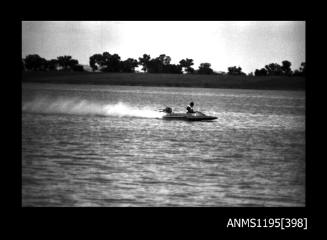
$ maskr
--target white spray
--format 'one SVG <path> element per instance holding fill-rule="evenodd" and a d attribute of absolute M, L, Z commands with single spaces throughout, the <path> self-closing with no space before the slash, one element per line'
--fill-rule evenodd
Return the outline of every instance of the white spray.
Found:
<path fill-rule="evenodd" d="M 108 104 L 79 99 L 77 98 L 63 98 L 53 99 L 45 97 L 39 97 L 29 101 L 23 102 L 22 109 L 23 112 L 44 113 L 76 114 L 77 115 L 90 115 L 113 116 L 122 117 L 124 116 L 146 118 L 161 118 L 163 115 L 163 113 L 153 110 L 147 107 L 134 107 L 124 103 L 120 102 L 113 104 Z"/>

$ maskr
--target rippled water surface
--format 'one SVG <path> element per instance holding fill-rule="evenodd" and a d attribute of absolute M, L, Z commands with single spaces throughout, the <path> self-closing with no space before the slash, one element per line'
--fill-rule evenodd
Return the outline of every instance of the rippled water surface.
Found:
<path fill-rule="evenodd" d="M 281 91 L 148 87 L 79 85 L 22 84 L 22 206 L 219 206 L 305 206 L 305 93 L 300 91 Z M 162 113 L 155 110 L 168 106 L 172 107 L 175 112 L 184 112 L 186 106 L 192 99 L 195 103 L 195 109 L 219 118 L 211 122 L 162 121 Z"/>

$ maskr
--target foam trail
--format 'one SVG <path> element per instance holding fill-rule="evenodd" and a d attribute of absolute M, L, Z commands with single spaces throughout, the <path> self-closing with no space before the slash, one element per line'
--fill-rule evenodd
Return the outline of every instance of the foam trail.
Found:
<path fill-rule="evenodd" d="M 27 102 L 23 102 L 22 110 L 23 112 L 42 113 L 48 113 L 84 115 L 92 115 L 113 116 L 122 117 L 126 116 L 130 117 L 151 118 L 161 118 L 163 114 L 147 107 L 140 108 L 131 106 L 127 104 L 121 102 L 114 104 L 107 104 L 96 102 L 75 98 L 63 98 L 53 99 L 45 97 L 39 97 Z"/>

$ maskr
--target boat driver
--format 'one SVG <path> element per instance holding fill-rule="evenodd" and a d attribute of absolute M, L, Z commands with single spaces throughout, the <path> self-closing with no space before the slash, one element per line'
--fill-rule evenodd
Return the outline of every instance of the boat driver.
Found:
<path fill-rule="evenodd" d="M 186 107 L 187 111 L 187 113 L 195 113 L 195 111 L 193 109 L 194 103 L 193 102 L 189 102 L 191 103 Z"/>

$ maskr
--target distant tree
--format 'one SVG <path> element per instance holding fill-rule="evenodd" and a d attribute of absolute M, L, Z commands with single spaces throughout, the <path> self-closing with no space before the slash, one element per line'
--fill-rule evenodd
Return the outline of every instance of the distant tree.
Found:
<path fill-rule="evenodd" d="M 42 71 L 46 70 L 47 67 L 47 63 L 46 59 L 42 58 L 38 55 L 37 54 L 33 54 L 31 55 L 27 55 L 24 60 L 25 66 L 25 67 L 27 70 L 38 71 Z"/>
<path fill-rule="evenodd" d="M 138 65 L 139 64 L 137 60 L 130 58 L 129 58 L 126 60 L 121 62 L 121 70 L 122 72 L 126 72 L 130 73 L 135 72 L 135 69 Z"/>
<path fill-rule="evenodd" d="M 144 54 L 142 58 L 139 58 L 139 64 L 143 66 L 142 70 L 149 73 L 182 73 L 182 67 L 179 65 L 171 64 L 171 57 L 164 54 L 159 55 L 159 57 L 152 59 L 151 60 L 150 55 L 148 55 Z"/>
<path fill-rule="evenodd" d="M 171 57 L 169 56 L 165 56 L 163 63 L 165 65 L 170 65 L 171 59 Z"/>
<path fill-rule="evenodd" d="M 234 66 L 232 67 L 228 67 L 228 73 L 226 74 L 231 75 L 246 75 L 243 71 L 242 73 L 242 69 L 243 68 Z"/>
<path fill-rule="evenodd" d="M 71 56 L 58 56 L 57 59 L 59 66 L 61 66 L 64 70 L 68 69 L 69 63 L 72 58 Z"/>
<path fill-rule="evenodd" d="M 188 67 L 184 70 L 189 74 L 193 74 L 195 72 L 194 68 L 190 67 Z"/>
<path fill-rule="evenodd" d="M 209 63 L 201 63 L 198 70 L 197 71 L 198 74 L 213 74 L 213 70 L 209 67 L 211 67 L 211 64 Z"/>
<path fill-rule="evenodd" d="M 253 72 L 251 72 L 246 76 L 253 77 L 254 76 Z"/>
<path fill-rule="evenodd" d="M 172 64 L 168 64 L 170 65 L 166 65 L 165 68 L 165 72 L 167 73 L 178 74 L 182 74 L 182 67 L 180 65 Z"/>
<path fill-rule="evenodd" d="M 254 76 L 267 76 L 267 70 L 264 68 L 260 69 L 261 70 L 257 69 L 256 69 L 254 74 L 256 75 Z"/>
<path fill-rule="evenodd" d="M 120 72 L 121 66 L 120 56 L 118 54 L 114 54 L 112 55 L 107 52 L 105 52 L 103 53 L 104 61 L 105 68 L 102 69 L 102 71 L 109 72 Z"/>
<path fill-rule="evenodd" d="M 162 54 L 157 58 L 162 65 L 169 65 L 171 60 L 171 57 L 164 55 L 166 54 Z"/>
<path fill-rule="evenodd" d="M 71 59 L 70 64 L 69 62 L 69 67 L 72 69 L 79 64 L 78 60 L 74 59 Z"/>
<path fill-rule="evenodd" d="M 150 55 L 144 54 L 142 58 L 139 58 L 139 64 L 143 66 L 142 69 L 144 72 L 148 72 L 148 66 L 151 59 Z"/>
<path fill-rule="evenodd" d="M 58 60 L 56 59 L 50 59 L 52 60 L 48 60 L 47 63 L 48 70 L 53 71 L 53 70 L 57 70 L 57 68 L 59 65 Z"/>
<path fill-rule="evenodd" d="M 265 67 L 267 71 L 267 75 L 274 76 L 278 76 L 283 75 L 283 71 L 281 66 L 279 64 L 275 63 L 270 63 L 270 64 L 265 66 Z"/>
<path fill-rule="evenodd" d="M 282 68 L 283 75 L 290 76 L 292 75 L 291 64 L 292 63 L 286 60 L 285 59 L 282 63 L 281 70 Z"/>
<path fill-rule="evenodd" d="M 152 59 L 148 62 L 147 67 L 147 72 L 152 73 L 162 73 L 163 71 L 163 66 L 162 61 L 158 58 L 154 58 L 156 59 Z"/>
<path fill-rule="evenodd" d="M 64 56 L 59 56 L 57 57 L 58 65 L 62 67 L 64 71 L 65 70 L 73 70 L 74 67 L 78 64 L 78 60 L 74 59 L 73 60 L 71 56 L 66 56 L 66 55 Z"/>
<path fill-rule="evenodd" d="M 299 69 L 294 71 L 293 76 L 305 76 L 306 69 L 306 65 L 305 62 L 302 62 L 300 67 Z"/>
<path fill-rule="evenodd" d="M 190 59 L 186 58 L 185 60 L 183 59 L 179 62 L 181 67 L 184 68 L 187 73 L 193 73 L 194 71 L 194 69 L 190 66 L 194 65 L 193 60 L 194 59 Z"/>
<path fill-rule="evenodd" d="M 93 73 L 94 71 L 99 69 L 99 67 L 103 66 L 103 62 L 104 63 L 102 54 L 96 54 L 92 55 L 89 59 L 89 64 L 92 69 Z"/>
<path fill-rule="evenodd" d="M 78 65 L 74 65 L 72 69 L 74 71 L 82 72 L 85 71 L 83 65 L 77 64 Z"/>
<path fill-rule="evenodd" d="M 89 64 L 93 71 L 98 70 L 105 72 L 121 72 L 122 66 L 121 59 L 120 61 L 120 56 L 117 54 L 113 54 L 113 55 L 108 52 L 103 52 L 103 54 L 95 54 L 90 57 Z"/>
<path fill-rule="evenodd" d="M 301 71 L 296 69 L 293 73 L 293 76 L 302 76 L 302 75 Z"/>
<path fill-rule="evenodd" d="M 165 55 L 166 54 L 161 54 L 160 56 L 151 61 L 152 72 L 161 73 L 169 73 L 172 68 L 171 69 L 170 64 L 171 59 L 170 57 Z"/>
<path fill-rule="evenodd" d="M 22 71 L 25 71 L 25 66 L 24 59 L 21 60 L 22 67 Z"/>

